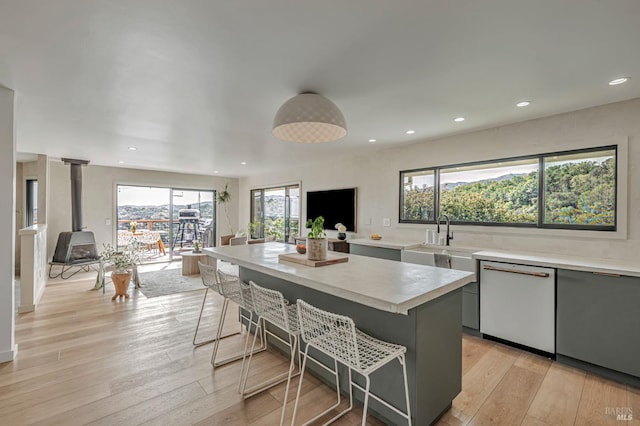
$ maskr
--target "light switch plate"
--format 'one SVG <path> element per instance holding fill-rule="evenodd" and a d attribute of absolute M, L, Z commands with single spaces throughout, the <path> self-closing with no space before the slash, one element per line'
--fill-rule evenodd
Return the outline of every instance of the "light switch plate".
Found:
<path fill-rule="evenodd" d="M 105 219 L 105 224 L 106 226 L 110 226 L 111 224 L 111 219 L 107 219 L 109 218 Z"/>
<path fill-rule="evenodd" d="M 383 226 L 388 227 L 390 226 L 390 219 L 388 218 L 383 218 Z"/>

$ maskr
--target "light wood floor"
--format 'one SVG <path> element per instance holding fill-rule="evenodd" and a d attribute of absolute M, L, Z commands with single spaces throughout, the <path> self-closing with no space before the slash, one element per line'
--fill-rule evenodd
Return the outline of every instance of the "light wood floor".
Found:
<path fill-rule="evenodd" d="M 190 425 L 277 425 L 284 394 L 284 384 L 245 401 L 236 392 L 240 364 L 233 363 L 213 371 L 209 363 L 212 344 L 194 349 L 191 342 L 204 290 L 148 299 L 135 290 L 129 300 L 112 302 L 113 286 L 109 286 L 106 293 L 90 291 L 94 283 L 91 278 L 83 280 L 51 281 L 36 312 L 19 315 L 16 321 L 16 338 L 19 348 L 17 361 L 0 365 L 0 425 L 38 424 L 43 425 Z M 502 345 L 466 336 L 463 340 L 463 391 L 455 400 L 452 408 L 439 422 L 443 425 L 479 424 L 532 425 L 640 424 L 640 391 Z M 316 380 L 306 376 L 299 420 L 330 403 L 334 394 Z M 266 352 L 257 355 L 249 384 L 286 368 L 286 360 L 278 354 Z M 634 422 L 619 422 L 604 413 L 606 408 L 632 408 Z M 236 336 L 221 341 L 221 357 L 241 349 L 242 337 Z M 204 323 L 213 323 L 221 303 L 213 300 L 206 311 Z M 360 409 L 335 424 L 359 425 Z M 237 331 L 237 322 L 229 321 L 228 331 Z M 210 336 L 214 329 L 205 327 L 201 332 Z M 292 391 L 288 407 L 290 416 L 294 395 Z M 381 424 L 370 417 L 369 424 Z"/>

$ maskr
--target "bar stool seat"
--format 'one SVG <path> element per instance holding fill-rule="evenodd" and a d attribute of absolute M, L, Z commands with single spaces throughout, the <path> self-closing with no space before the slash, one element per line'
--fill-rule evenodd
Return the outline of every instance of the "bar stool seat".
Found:
<path fill-rule="evenodd" d="M 339 406 L 341 402 L 340 385 L 340 379 L 338 373 L 338 362 L 348 368 L 349 391 L 349 406 L 324 424 L 331 423 L 350 411 L 353 407 L 353 387 L 365 393 L 362 420 L 362 426 L 366 424 L 369 397 L 373 398 L 407 420 L 411 426 L 411 417 L 405 359 L 406 347 L 383 341 L 368 335 L 357 329 L 352 319 L 348 317 L 322 310 L 307 303 L 302 300 L 297 300 L 297 308 L 302 339 L 306 344 L 291 425 L 295 424 L 297 411 L 307 360 L 311 360 L 319 366 L 334 374 L 336 382 L 337 402 L 330 407 L 306 422 L 305 425 L 311 423 Z M 397 358 L 402 368 L 406 408 L 406 413 L 370 392 L 370 374 Z M 308 354 L 311 347 L 334 360 L 333 370 Z M 352 371 L 365 377 L 365 388 L 362 387 L 352 380 Z"/>

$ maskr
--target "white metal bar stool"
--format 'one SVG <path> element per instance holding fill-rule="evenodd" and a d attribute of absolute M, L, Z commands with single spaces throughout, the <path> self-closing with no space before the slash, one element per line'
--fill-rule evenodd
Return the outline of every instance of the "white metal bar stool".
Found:
<path fill-rule="evenodd" d="M 406 347 L 378 340 L 362 332 L 355 327 L 353 320 L 349 317 L 328 312 L 315 307 L 299 299 L 297 303 L 301 336 L 306 344 L 292 420 L 294 425 L 307 359 L 311 360 L 334 375 L 336 379 L 337 403 L 308 421 L 305 425 L 318 419 L 340 405 L 341 400 L 339 378 L 336 364 L 340 363 L 348 368 L 350 406 L 325 423 L 325 425 L 331 423 L 350 411 L 353 407 L 353 386 L 364 393 L 364 405 L 362 419 L 362 426 L 366 424 L 369 397 L 373 398 L 406 419 L 411 426 L 411 418 L 405 359 Z M 406 405 L 406 412 L 402 411 L 370 392 L 370 374 L 397 358 L 402 368 L 404 382 Z M 309 355 L 309 348 L 313 348 L 326 355 L 334 360 L 334 370 L 331 369 Z M 365 378 L 365 389 L 360 386 L 352 380 L 352 370 Z"/>
<path fill-rule="evenodd" d="M 250 286 L 254 307 L 258 315 L 258 326 L 265 334 L 267 333 L 289 347 L 291 359 L 288 371 L 246 390 L 246 384 L 258 332 L 254 334 L 253 342 L 241 388 L 241 392 L 245 398 L 249 397 L 272 387 L 286 380 L 287 382 L 281 416 L 280 425 L 283 424 L 291 378 L 299 374 L 300 370 L 294 373 L 296 357 L 300 366 L 299 334 L 298 319 L 296 305 L 289 305 L 280 292 L 262 287 L 251 281 Z M 266 329 L 268 323 L 288 334 L 288 341 Z"/>
<path fill-rule="evenodd" d="M 249 285 L 241 281 L 237 276 L 225 273 L 218 268 L 216 276 L 220 293 L 224 298 L 227 305 L 223 306 L 223 311 L 219 325 L 211 359 L 211 363 L 214 368 L 246 357 L 247 350 L 250 333 L 249 332 L 253 326 L 258 335 L 258 325 L 257 316 L 254 312 L 253 299 Z M 223 361 L 215 362 L 218 349 L 227 308 L 228 306 L 228 301 L 233 301 L 241 308 L 240 315 L 241 326 L 246 321 L 246 326 L 247 330 L 243 352 L 229 357 Z M 262 345 L 258 348 L 252 347 L 252 353 L 256 353 L 266 349 L 266 340 L 263 334 L 260 335 Z M 244 361 L 240 376 L 242 380 L 244 365 Z M 213 268 L 205 264 L 205 268 Z M 244 313 L 248 311 L 249 317 Z M 239 392 L 240 390 L 241 380 L 239 383 Z"/>
<path fill-rule="evenodd" d="M 212 339 L 197 341 L 197 335 L 209 289 L 223 296 L 220 291 L 215 267 L 198 262 L 201 277 L 203 284 L 206 288 L 196 328 L 194 333 L 193 342 L 193 346 L 199 346 L 213 342 L 217 340 L 239 334 L 240 332 L 233 333 L 225 336 L 221 336 L 221 332 L 226 312 L 228 301 L 226 297 L 225 298 L 216 336 Z"/>

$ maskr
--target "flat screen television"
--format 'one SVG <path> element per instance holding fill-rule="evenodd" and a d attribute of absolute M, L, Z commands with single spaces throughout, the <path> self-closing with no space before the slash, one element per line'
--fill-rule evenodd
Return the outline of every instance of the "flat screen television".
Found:
<path fill-rule="evenodd" d="M 357 194 L 356 188 L 319 191 L 308 191 L 306 195 L 306 218 L 312 220 L 319 216 L 323 216 L 325 229 L 334 230 L 337 223 L 341 223 L 347 227 L 347 231 L 352 232 L 356 232 L 356 216 Z"/>

